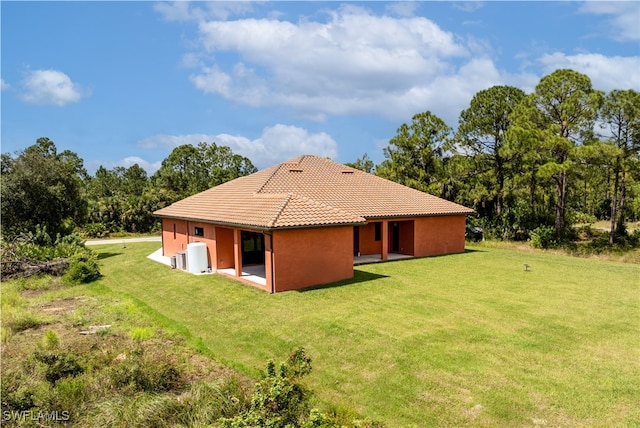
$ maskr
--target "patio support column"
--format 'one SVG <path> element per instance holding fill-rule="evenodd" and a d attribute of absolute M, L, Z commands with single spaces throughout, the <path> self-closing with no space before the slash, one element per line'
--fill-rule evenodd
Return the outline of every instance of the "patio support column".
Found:
<path fill-rule="evenodd" d="M 388 253 L 389 237 L 388 220 L 383 220 L 382 222 L 381 233 L 382 243 L 381 256 L 381 260 L 385 261 L 388 260 Z"/>
<path fill-rule="evenodd" d="M 234 255 L 235 277 L 242 277 L 242 258 L 241 245 L 242 247 L 241 230 L 237 229 L 233 228 L 234 244 Z"/>
<path fill-rule="evenodd" d="M 217 245 L 216 228 L 217 227 L 213 226 L 212 227 L 211 237 L 212 241 L 211 245 L 208 244 L 207 246 L 209 250 L 210 264 L 211 268 L 214 273 L 217 271 L 218 259 Z"/>
<path fill-rule="evenodd" d="M 265 233 L 264 235 L 265 243 L 264 241 L 265 250 L 264 261 L 265 271 L 266 287 L 267 291 L 271 292 L 275 292 L 273 281 L 273 255 L 273 235 Z"/>

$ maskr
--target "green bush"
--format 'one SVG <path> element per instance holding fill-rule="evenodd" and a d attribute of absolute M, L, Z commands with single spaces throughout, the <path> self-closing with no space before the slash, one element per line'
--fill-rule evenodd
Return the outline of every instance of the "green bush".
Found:
<path fill-rule="evenodd" d="M 249 409 L 241 412 L 232 418 L 223 418 L 218 421 L 219 426 L 225 428 L 238 428 L 261 427 L 284 428 L 295 427 L 310 428 L 383 427 L 377 422 L 352 420 L 344 422 L 337 414 L 324 413 L 316 409 L 310 409 L 311 392 L 299 382 L 302 378 L 311 372 L 311 360 L 306 354 L 303 348 L 298 348 L 290 354 L 286 361 L 277 366 L 271 361 L 267 364 L 267 368 L 262 380 L 256 384 Z"/>
<path fill-rule="evenodd" d="M 127 357 L 119 364 L 110 369 L 109 377 L 113 387 L 126 393 L 133 392 L 164 392 L 179 389 L 182 385 L 182 377 L 180 372 L 172 361 L 164 361 L 157 359 L 146 358 L 136 353 L 132 353 L 129 357 Z"/>
<path fill-rule="evenodd" d="M 87 387 L 85 379 L 85 376 L 77 376 L 79 377 L 67 378 L 62 378 L 57 381 L 55 385 L 56 401 L 61 409 L 69 411 L 77 407 L 87 399 Z"/>
<path fill-rule="evenodd" d="M 594 215 L 582 212 L 571 212 L 569 215 L 569 222 L 572 224 L 585 224 L 589 225 L 597 222 L 597 218 Z"/>
<path fill-rule="evenodd" d="M 57 334 L 52 330 L 48 330 L 43 337 L 40 344 L 43 349 L 48 350 L 56 350 L 59 346 L 59 339 Z"/>
<path fill-rule="evenodd" d="M 89 223 L 84 226 L 84 233 L 87 237 L 94 238 L 104 238 L 109 236 L 110 232 L 107 227 L 104 223 Z"/>
<path fill-rule="evenodd" d="M 3 370 L 0 385 L 0 395 L 2 407 L 3 410 L 7 410 L 24 411 L 34 407 L 34 392 L 27 386 L 22 374 L 20 372 L 13 370 Z"/>
<path fill-rule="evenodd" d="M 555 231 L 554 227 L 548 226 L 540 226 L 530 232 L 530 244 L 535 248 L 540 248 L 545 249 L 554 248 L 558 247 L 559 243 L 556 238 Z"/>
<path fill-rule="evenodd" d="M 79 284 L 88 283 L 98 279 L 101 275 L 97 261 L 92 257 L 84 255 L 72 258 L 67 272 L 64 276 L 65 282 L 72 284 Z"/>
<path fill-rule="evenodd" d="M 52 384 L 65 377 L 72 377 L 82 373 L 84 370 L 79 363 L 74 355 L 64 352 L 41 352 L 37 351 L 32 354 L 35 360 L 45 365 L 45 379 Z"/>
<path fill-rule="evenodd" d="M 304 349 L 300 348 L 293 352 L 286 361 L 277 367 L 273 361 L 269 361 L 265 376 L 256 386 L 252 396 L 250 409 L 231 419 L 225 419 L 221 421 L 223 427 L 234 428 L 261 426 L 278 427 L 301 426 L 309 415 L 309 406 L 310 392 L 299 383 L 300 379 L 311 371 L 311 360 L 306 355 Z"/>
<path fill-rule="evenodd" d="M 35 233 L 26 233 L 9 240 L 2 240 L 0 247 L 0 255 L 3 261 L 1 274 L 5 279 L 47 274 L 61 277 L 69 269 L 69 260 L 76 259 L 86 261 L 94 258 L 94 254 L 90 249 L 86 248 L 80 236 L 76 234 L 57 236 L 55 241 L 46 233 L 46 229 L 40 229 Z"/>

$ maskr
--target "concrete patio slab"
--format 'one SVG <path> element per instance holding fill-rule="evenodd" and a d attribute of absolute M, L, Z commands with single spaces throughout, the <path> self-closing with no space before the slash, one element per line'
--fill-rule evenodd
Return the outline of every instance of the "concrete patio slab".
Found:
<path fill-rule="evenodd" d="M 374 263 L 383 262 L 381 259 L 381 254 L 372 254 L 374 255 L 354 256 L 354 263 L 353 261 L 354 266 L 358 265 Z M 404 259 L 413 258 L 413 256 L 409 255 L 402 254 L 396 253 L 389 253 L 387 261 L 399 260 Z"/>

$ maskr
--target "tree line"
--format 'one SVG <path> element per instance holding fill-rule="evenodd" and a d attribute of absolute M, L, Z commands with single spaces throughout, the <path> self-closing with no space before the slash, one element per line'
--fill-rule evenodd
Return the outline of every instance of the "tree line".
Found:
<path fill-rule="evenodd" d="M 532 232 L 544 233 L 558 242 L 573 237 L 573 224 L 609 220 L 609 244 L 626 236 L 626 221 L 640 219 L 640 96 L 635 90 L 613 90 L 607 93 L 594 89 L 588 76 L 568 69 L 560 69 L 542 78 L 531 95 L 512 86 L 495 86 L 478 92 L 472 99 L 468 107 L 460 113 L 456 132 L 442 120 L 428 111 L 414 115 L 410 124 L 402 124 L 384 152 L 385 161 L 376 166 L 366 154 L 349 165 L 400 183 L 456 202 L 477 210 L 469 222 L 483 227 L 493 236 L 505 239 L 528 239 Z"/>
<path fill-rule="evenodd" d="M 573 224 L 606 220 L 610 222 L 609 241 L 611 245 L 626 234 L 626 221 L 640 219 L 640 96 L 635 90 L 614 90 L 606 93 L 593 88 L 589 76 L 563 68 L 543 77 L 530 95 L 512 86 L 494 86 L 476 93 L 468 107 L 460 113 L 456 131 L 429 111 L 414 115 L 410 123 L 402 124 L 383 152 L 385 160 L 376 166 L 366 153 L 349 165 L 391 180 L 473 208 L 477 212 L 468 223 L 482 227 L 491 235 L 503 239 L 527 239 L 533 233 L 543 233 L 557 240 L 570 238 Z M 151 177 L 137 164 L 130 167 L 100 168 L 90 177 L 78 155 L 68 150 L 58 152 L 55 143 L 47 138 L 39 138 L 35 144 L 14 155 L 2 154 L 2 232 L 5 237 L 35 230 L 45 224 L 49 233 L 65 235 L 81 227 L 88 236 L 102 236 L 115 232 L 149 232 L 159 229 L 153 212 L 178 200 L 235 178 L 257 171 L 249 159 L 234 153 L 229 147 L 204 142 L 176 147 Z"/>
<path fill-rule="evenodd" d="M 77 154 L 67 150 L 58 153 L 55 143 L 47 138 L 39 138 L 36 143 L 13 156 L 2 153 L 2 199 L 1 203 L 2 233 L 5 238 L 27 233 L 39 233 L 44 225 L 48 234 L 65 236 L 81 228 L 89 236 L 101 237 L 116 232 L 144 233 L 159 230 L 158 220 L 151 213 L 178 200 L 225 182 L 258 171 L 248 158 L 233 153 L 229 147 L 201 142 L 198 146 L 184 145 L 175 148 L 151 177 L 138 163 L 128 167 L 98 168 L 94 176 L 89 175 Z"/>

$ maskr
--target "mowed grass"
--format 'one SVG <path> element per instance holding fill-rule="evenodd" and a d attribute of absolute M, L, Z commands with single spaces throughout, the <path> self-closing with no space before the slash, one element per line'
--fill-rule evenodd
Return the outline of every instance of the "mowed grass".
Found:
<path fill-rule="evenodd" d="M 389 426 L 635 426 L 640 424 L 640 265 L 489 248 L 473 247 L 463 254 L 358 266 L 353 280 L 311 290 L 273 295 L 216 275 L 197 276 L 177 271 L 144 258 L 159 247 L 157 243 L 129 244 L 125 250 L 117 245 L 95 247 L 101 255 L 104 286 L 138 299 L 166 323 L 207 348 L 218 360 L 253 375 L 270 358 L 280 362 L 294 347 L 303 346 L 313 359 L 313 371 L 306 382 L 315 391 L 319 406 L 347 407 Z M 527 273 L 523 263 L 531 265 Z"/>

